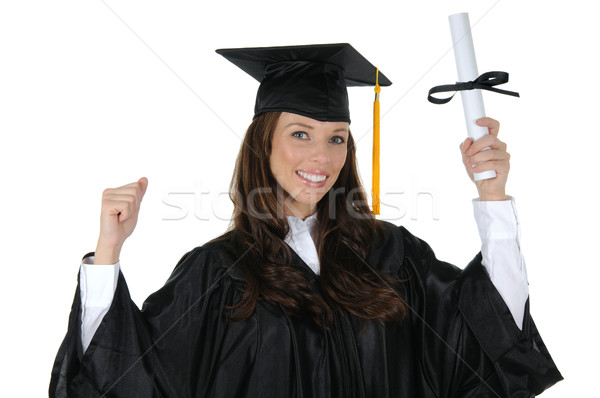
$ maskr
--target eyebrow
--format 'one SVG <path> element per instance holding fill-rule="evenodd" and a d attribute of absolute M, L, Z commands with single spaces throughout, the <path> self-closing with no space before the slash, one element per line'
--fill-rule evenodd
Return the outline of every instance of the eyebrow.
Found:
<path fill-rule="evenodd" d="M 292 126 L 298 126 L 312 130 L 314 129 L 314 127 L 303 123 L 298 122 L 294 122 L 285 126 L 285 130 L 286 129 Z M 332 132 L 349 132 L 349 129 L 344 127 L 342 127 L 340 128 L 336 129 Z"/>

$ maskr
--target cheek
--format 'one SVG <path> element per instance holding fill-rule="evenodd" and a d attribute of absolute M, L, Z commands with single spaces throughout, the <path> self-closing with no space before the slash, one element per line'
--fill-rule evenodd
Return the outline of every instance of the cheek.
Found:
<path fill-rule="evenodd" d="M 344 148 L 344 150 L 337 154 L 333 156 L 333 161 L 338 172 L 342 169 L 346 161 L 347 156 L 347 152 Z"/>
<path fill-rule="evenodd" d="M 291 171 L 295 170 L 296 165 L 298 164 L 301 157 L 298 152 L 291 149 L 279 146 L 272 153 L 270 157 L 270 161 L 271 171 L 275 174 L 279 176 L 288 174 Z"/>
<path fill-rule="evenodd" d="M 284 168 L 291 169 L 295 170 L 303 161 L 305 157 L 303 150 L 300 148 L 287 147 L 280 151 L 279 155 L 279 159 Z"/>

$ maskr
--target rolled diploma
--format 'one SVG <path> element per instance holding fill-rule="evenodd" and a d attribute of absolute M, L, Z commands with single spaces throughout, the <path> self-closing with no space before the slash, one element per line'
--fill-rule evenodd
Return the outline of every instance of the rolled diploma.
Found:
<path fill-rule="evenodd" d="M 479 75 L 477 66 L 468 13 L 453 14 L 449 16 L 450 27 L 459 82 L 465 82 L 475 80 Z M 476 125 L 476 120 L 485 116 L 485 112 L 481 90 L 480 89 L 460 91 L 461 95 L 466 124 L 469 136 L 475 141 L 489 133 L 488 128 Z M 474 180 L 479 180 L 488 179 L 496 177 L 496 173 L 493 169 L 479 173 L 474 173 Z"/>

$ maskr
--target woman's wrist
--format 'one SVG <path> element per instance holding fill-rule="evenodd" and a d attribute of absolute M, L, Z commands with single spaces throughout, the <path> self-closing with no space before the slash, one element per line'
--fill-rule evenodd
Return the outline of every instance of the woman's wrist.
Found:
<path fill-rule="evenodd" d="M 508 196 L 504 193 L 500 194 L 501 193 L 495 194 L 484 194 L 480 193 L 479 197 L 479 201 L 502 201 L 509 200 Z"/>
<path fill-rule="evenodd" d="M 122 246 L 115 246 L 109 245 L 103 242 L 99 239 L 96 249 L 94 259 L 94 264 L 102 264 L 104 265 L 117 263 L 119 261 L 120 253 Z"/>

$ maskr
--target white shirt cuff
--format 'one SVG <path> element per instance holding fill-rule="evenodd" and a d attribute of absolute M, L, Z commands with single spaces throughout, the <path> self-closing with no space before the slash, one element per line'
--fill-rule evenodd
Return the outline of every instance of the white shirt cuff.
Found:
<path fill-rule="evenodd" d="M 81 318 L 82 322 L 81 329 L 81 337 L 83 352 L 85 352 L 95 333 L 105 315 L 108 311 L 112 303 L 118 280 L 120 267 L 120 262 L 110 265 L 103 265 L 93 264 L 95 258 L 91 256 L 84 259 L 81 264 L 79 277 L 80 287 L 80 295 L 82 306 Z"/>
<path fill-rule="evenodd" d="M 502 297 L 510 311 L 518 327 L 522 329 L 525 305 L 529 295 L 525 262 L 522 256 L 520 246 L 520 228 L 514 198 L 510 197 L 505 201 L 485 201 L 473 200 L 474 215 L 476 220 L 482 244 L 481 250 L 482 254 L 482 263 L 489 275 L 492 282 Z"/>

